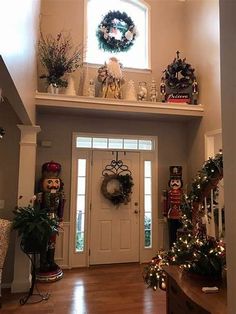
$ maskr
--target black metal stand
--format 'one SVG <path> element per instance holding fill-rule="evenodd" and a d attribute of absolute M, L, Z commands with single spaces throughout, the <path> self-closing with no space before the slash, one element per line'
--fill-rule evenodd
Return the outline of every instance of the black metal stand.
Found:
<path fill-rule="evenodd" d="M 28 294 L 20 299 L 20 304 L 23 305 L 27 303 L 30 304 L 38 303 L 44 300 L 48 300 L 50 296 L 50 294 L 48 293 L 43 294 L 39 292 L 37 287 L 35 283 L 36 281 L 36 257 L 37 253 L 33 252 L 32 253 L 28 253 L 23 250 L 23 252 L 27 255 L 30 260 L 31 264 L 31 277 L 32 275 L 31 282 L 31 286 L 29 291 Z M 34 296 L 35 298 L 36 296 L 36 300 L 30 301 L 29 303 L 29 299 Z M 34 293 L 34 288 L 36 288 L 37 293 Z"/>

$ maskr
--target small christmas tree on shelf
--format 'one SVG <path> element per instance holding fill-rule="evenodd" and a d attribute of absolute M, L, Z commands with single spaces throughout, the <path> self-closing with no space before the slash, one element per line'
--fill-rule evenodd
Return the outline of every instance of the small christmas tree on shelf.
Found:
<path fill-rule="evenodd" d="M 206 228 L 202 221 L 201 203 L 203 199 L 209 192 L 209 185 L 212 187 L 222 178 L 223 174 L 223 158 L 222 151 L 214 157 L 216 158 L 211 158 L 205 163 L 192 184 L 192 190 L 189 195 L 189 197 L 185 195 L 181 206 L 182 216 L 182 228 L 179 232 L 177 240 L 169 251 L 159 251 L 149 264 L 144 268 L 143 277 L 148 286 L 153 288 L 155 290 L 159 287 L 165 290 L 165 274 L 163 270 L 163 266 L 172 264 L 179 265 L 181 269 L 190 273 L 218 278 L 221 276 L 223 268 L 226 263 L 225 243 L 221 240 L 206 236 Z M 214 180 L 214 184 L 212 184 L 212 180 Z"/>

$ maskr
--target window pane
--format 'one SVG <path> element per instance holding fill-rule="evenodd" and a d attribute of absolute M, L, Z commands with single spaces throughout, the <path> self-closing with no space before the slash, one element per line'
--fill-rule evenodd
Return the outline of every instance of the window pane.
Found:
<path fill-rule="evenodd" d="M 92 146 L 92 138 L 90 137 L 77 137 L 76 142 L 76 147 L 87 148 L 91 148 Z"/>
<path fill-rule="evenodd" d="M 80 211 L 84 212 L 85 210 L 85 196 L 83 195 L 77 195 L 77 212 Z"/>
<path fill-rule="evenodd" d="M 88 63 L 102 64 L 112 56 L 110 52 L 99 49 L 99 44 L 96 35 L 97 27 L 109 11 L 116 11 L 118 7 L 120 12 L 126 12 L 133 21 L 137 30 L 138 34 L 135 39 L 134 44 L 128 51 L 124 52 L 114 53 L 113 55 L 117 57 L 124 67 L 143 68 L 143 69 L 148 68 L 149 63 L 148 58 L 149 57 L 148 50 L 149 45 L 148 42 L 148 20 L 147 7 L 138 1 L 116 0 L 103 1 L 103 5 L 101 5 L 101 1 L 95 0 L 87 0 L 87 32 L 86 36 L 87 40 L 86 59 Z M 135 56 L 140 56 L 137 58 L 133 57 Z"/>
<path fill-rule="evenodd" d="M 84 249 L 84 232 L 77 232 L 76 237 L 76 250 L 77 252 L 85 250 Z"/>
<path fill-rule="evenodd" d="M 147 247 L 151 247 L 151 230 L 145 230 L 145 245 L 146 249 Z"/>
<path fill-rule="evenodd" d="M 83 231 L 84 233 L 84 213 L 81 212 L 83 211 L 79 211 L 77 214 L 77 231 L 79 232 Z"/>
<path fill-rule="evenodd" d="M 93 148 L 107 148 L 107 138 L 93 138 Z"/>
<path fill-rule="evenodd" d="M 145 212 L 151 212 L 152 208 L 151 195 L 145 195 Z"/>
<path fill-rule="evenodd" d="M 138 142 L 137 140 L 129 139 L 124 139 L 124 149 L 137 149 L 138 147 Z"/>
<path fill-rule="evenodd" d="M 86 172 L 86 159 L 79 159 L 78 162 L 78 175 L 80 176 L 84 176 L 85 178 Z"/>
<path fill-rule="evenodd" d="M 152 141 L 150 140 L 139 140 L 139 149 L 144 150 L 152 150 Z"/>
<path fill-rule="evenodd" d="M 145 186 L 144 190 L 145 196 L 147 194 L 151 195 L 151 178 L 145 178 Z"/>
<path fill-rule="evenodd" d="M 109 148 L 120 149 L 124 148 L 123 147 L 123 139 L 109 139 L 109 145 L 108 143 Z"/>
<path fill-rule="evenodd" d="M 151 176 L 151 161 L 145 161 L 144 164 L 144 171 L 145 175 L 143 176 L 148 177 L 150 178 Z"/>
<path fill-rule="evenodd" d="M 78 177 L 77 193 L 78 194 L 85 194 L 85 177 Z"/>

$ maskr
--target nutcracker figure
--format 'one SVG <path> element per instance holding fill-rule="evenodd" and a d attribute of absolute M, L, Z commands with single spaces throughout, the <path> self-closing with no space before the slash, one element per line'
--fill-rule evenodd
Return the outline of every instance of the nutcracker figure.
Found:
<path fill-rule="evenodd" d="M 170 166 L 170 179 L 168 184 L 170 189 L 167 191 L 163 191 L 163 202 L 164 210 L 163 214 L 166 218 L 168 223 L 169 239 L 169 243 L 170 249 L 175 241 L 176 243 L 177 235 L 177 231 L 181 226 L 181 202 L 183 194 L 182 185 L 183 187 L 182 174 L 182 166 Z"/>
<path fill-rule="evenodd" d="M 45 209 L 51 218 L 57 218 L 62 225 L 64 205 L 65 201 L 63 189 L 63 185 L 62 181 L 59 177 L 61 170 L 61 165 L 53 161 L 43 163 L 42 170 L 42 177 L 40 181 L 40 191 L 37 195 L 37 200 L 40 205 L 40 208 Z M 56 236 L 57 236 L 56 232 L 52 234 L 49 240 L 46 251 L 42 252 L 40 255 L 40 266 L 39 271 L 36 278 L 40 281 L 44 281 L 48 282 L 57 280 L 62 277 L 63 273 L 59 266 L 55 262 L 54 258 L 55 252 Z"/>

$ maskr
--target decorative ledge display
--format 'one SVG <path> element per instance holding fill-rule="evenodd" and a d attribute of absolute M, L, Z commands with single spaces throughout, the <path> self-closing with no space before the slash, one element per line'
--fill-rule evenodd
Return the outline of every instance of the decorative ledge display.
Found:
<path fill-rule="evenodd" d="M 142 101 L 129 101 L 121 99 L 108 99 L 96 97 L 74 96 L 67 95 L 63 94 L 57 94 L 41 93 L 37 92 L 35 97 L 36 99 L 36 106 L 42 108 L 52 107 L 57 108 L 63 108 L 68 110 L 72 109 L 83 110 L 91 110 L 111 112 L 127 113 L 131 113 L 147 115 L 154 117 L 162 116 L 201 117 L 204 115 L 204 106 L 200 105 L 193 105 L 169 103 Z"/>

